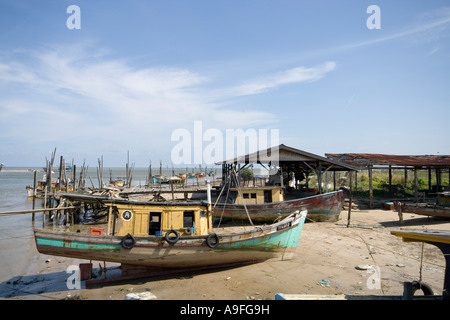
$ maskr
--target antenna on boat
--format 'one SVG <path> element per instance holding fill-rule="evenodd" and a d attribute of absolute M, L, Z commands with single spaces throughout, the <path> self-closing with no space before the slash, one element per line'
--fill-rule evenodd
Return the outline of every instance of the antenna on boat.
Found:
<path fill-rule="evenodd" d="M 211 184 L 209 180 L 207 179 L 205 179 L 205 183 L 207 188 L 207 201 L 209 206 L 211 206 L 212 202 L 211 197 Z"/>
<path fill-rule="evenodd" d="M 208 232 L 212 232 L 212 209 L 211 204 L 212 206 L 211 193 L 211 185 L 209 180 L 205 178 L 205 182 L 207 190 L 207 202 L 208 226 Z"/>

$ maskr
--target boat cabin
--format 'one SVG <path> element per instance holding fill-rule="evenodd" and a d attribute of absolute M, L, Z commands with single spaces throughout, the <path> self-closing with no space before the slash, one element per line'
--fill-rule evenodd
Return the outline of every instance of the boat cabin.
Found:
<path fill-rule="evenodd" d="M 283 188 L 279 186 L 265 186 L 263 187 L 248 187 L 234 188 L 230 188 L 230 191 L 236 192 L 235 204 L 260 204 L 284 201 Z"/>
<path fill-rule="evenodd" d="M 103 203 L 109 207 L 108 234 L 118 236 L 124 236 L 128 234 L 145 237 L 152 236 L 164 236 L 168 232 L 174 230 L 178 232 L 180 236 L 201 236 L 208 235 L 212 230 L 212 220 L 210 212 L 206 203 L 198 202 L 187 203 L 167 202 L 155 202 L 117 201 Z"/>

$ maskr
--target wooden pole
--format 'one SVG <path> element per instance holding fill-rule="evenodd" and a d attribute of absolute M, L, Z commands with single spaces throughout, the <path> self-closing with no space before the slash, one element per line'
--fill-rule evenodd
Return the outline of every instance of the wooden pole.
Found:
<path fill-rule="evenodd" d="M 55 211 L 65 209 L 76 209 L 77 207 L 70 206 L 72 207 L 68 207 L 50 208 L 32 209 L 24 210 L 10 211 L 4 212 L 0 212 L 0 216 L 10 215 L 19 214 L 23 214 L 39 212 L 51 211 Z"/>
<path fill-rule="evenodd" d="M 317 174 L 318 178 L 318 184 L 319 194 L 322 194 L 322 166 L 320 161 L 318 164 Z"/>
<path fill-rule="evenodd" d="M 75 163 L 72 167 L 72 186 L 74 193 L 77 190 L 76 185 L 76 166 Z"/>
<path fill-rule="evenodd" d="M 408 175 L 407 171 L 407 167 L 405 165 L 404 172 L 404 188 L 408 187 L 407 186 Z"/>
<path fill-rule="evenodd" d="M 108 216 L 107 233 L 107 235 L 111 235 L 111 231 L 112 215 L 112 206 L 109 207 Z"/>
<path fill-rule="evenodd" d="M 336 191 L 336 171 L 333 171 L 333 191 Z"/>
<path fill-rule="evenodd" d="M 372 175 L 372 165 L 370 165 L 368 166 L 369 182 L 369 208 L 373 209 L 373 192 Z"/>
<path fill-rule="evenodd" d="M 392 167 L 393 166 L 389 165 L 389 172 L 388 170 L 389 174 L 389 179 L 388 177 L 389 181 L 389 191 L 391 190 L 392 184 Z"/>
<path fill-rule="evenodd" d="M 432 177 L 431 171 L 431 167 L 429 167 L 428 170 L 428 191 L 431 192 L 432 188 L 431 175 Z"/>
<path fill-rule="evenodd" d="M 350 225 L 351 216 L 352 198 L 352 176 L 353 172 L 351 171 L 349 171 L 349 183 L 350 187 L 349 196 L 349 203 L 348 214 L 347 229 Z"/>
<path fill-rule="evenodd" d="M 62 176 L 63 157 L 64 156 L 60 156 L 59 174 L 58 178 L 57 189 L 59 191 L 61 190 Z"/>
<path fill-rule="evenodd" d="M 32 209 L 34 210 L 35 208 L 36 193 L 37 183 L 37 170 L 35 170 L 33 171 L 34 175 L 33 193 Z M 32 218 L 33 223 L 35 220 L 35 215 L 33 211 Z"/>
<path fill-rule="evenodd" d="M 418 182 L 417 167 L 414 167 L 414 183 L 415 185 L 414 190 L 415 202 L 418 203 Z"/>

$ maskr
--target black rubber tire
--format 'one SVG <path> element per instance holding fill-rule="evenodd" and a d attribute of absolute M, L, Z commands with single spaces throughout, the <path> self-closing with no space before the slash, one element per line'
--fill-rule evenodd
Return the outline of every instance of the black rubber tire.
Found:
<path fill-rule="evenodd" d="M 432 288 L 426 283 L 418 281 L 413 281 L 412 284 L 412 293 L 413 297 L 414 295 L 417 290 L 421 290 L 425 296 L 432 295 L 434 295 Z"/>
<path fill-rule="evenodd" d="M 210 233 L 206 238 L 206 244 L 211 248 L 216 248 L 219 244 L 219 238 L 217 234 L 215 233 Z M 215 241 L 213 242 L 210 241 L 214 238 Z"/>
<path fill-rule="evenodd" d="M 165 233 L 164 239 L 170 244 L 174 244 L 179 240 L 180 236 L 180 234 L 175 230 L 172 229 Z M 172 234 L 174 234 L 174 236 L 169 236 Z"/>
<path fill-rule="evenodd" d="M 125 249 L 132 249 L 136 243 L 136 241 L 134 237 L 130 234 L 128 234 L 122 238 L 121 243 L 122 247 Z"/>

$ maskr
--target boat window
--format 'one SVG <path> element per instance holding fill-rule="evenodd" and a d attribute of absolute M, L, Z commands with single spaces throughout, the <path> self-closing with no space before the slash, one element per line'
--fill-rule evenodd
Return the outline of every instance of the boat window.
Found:
<path fill-rule="evenodd" d="M 156 231 L 157 232 L 161 230 L 161 212 L 150 212 L 149 232 L 149 235 L 156 235 Z"/>
<path fill-rule="evenodd" d="M 249 199 L 249 193 L 243 193 L 243 198 L 245 199 Z"/>
<path fill-rule="evenodd" d="M 272 191 L 270 190 L 264 190 L 264 202 L 267 203 L 271 203 L 272 201 Z"/>
<path fill-rule="evenodd" d="M 183 227 L 185 228 L 189 228 L 193 227 L 194 217 L 194 211 L 190 210 L 188 211 L 184 211 L 183 216 Z"/>
<path fill-rule="evenodd" d="M 256 199 L 256 193 L 251 193 L 251 197 L 252 199 Z"/>

